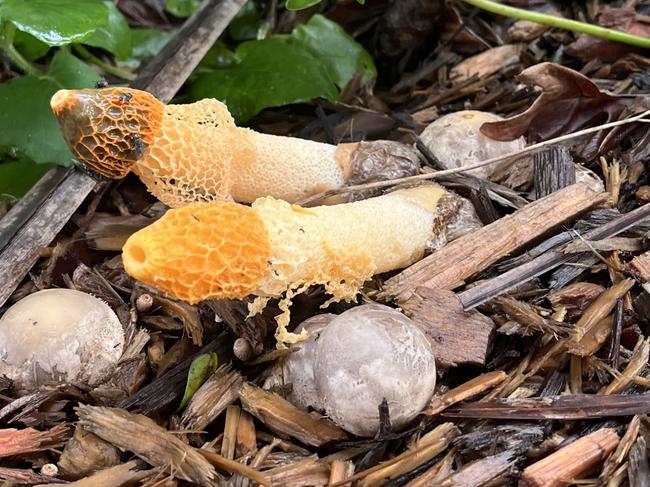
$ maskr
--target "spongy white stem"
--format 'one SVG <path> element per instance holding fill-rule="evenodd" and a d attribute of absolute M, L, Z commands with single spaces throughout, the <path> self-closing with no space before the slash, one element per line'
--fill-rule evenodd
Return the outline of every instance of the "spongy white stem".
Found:
<path fill-rule="evenodd" d="M 334 301 L 354 299 L 365 281 L 375 274 L 405 267 L 421 259 L 430 242 L 434 239 L 434 221 L 438 204 L 445 191 L 440 186 L 427 185 L 400 191 L 358 202 L 328 207 L 304 208 L 268 197 L 257 200 L 252 207 L 264 223 L 270 242 L 270 252 L 267 271 L 256 292 L 258 298 L 251 307 L 251 314 L 262 309 L 268 297 L 285 295 L 278 305 L 283 313 L 275 318 L 278 324 L 276 337 L 280 343 L 295 343 L 305 338 L 305 334 L 297 335 L 287 332 L 289 321 L 289 308 L 293 296 L 312 285 L 323 284 Z"/>
<path fill-rule="evenodd" d="M 253 203 L 253 208 L 265 224 L 271 244 L 271 255 L 269 259 L 269 272 L 259 287 L 261 295 L 277 296 L 288 289 L 316 283 L 325 284 L 337 298 L 352 298 L 364 280 L 375 274 L 408 266 L 422 257 L 432 237 L 434 214 L 438 202 L 445 192 L 441 187 L 429 185 L 400 191 L 354 203 L 313 208 L 304 208 L 271 198 L 262 198 Z"/>
<path fill-rule="evenodd" d="M 347 179 L 344 168 L 337 159 L 337 146 L 298 138 L 263 134 L 240 128 L 238 132 L 242 139 L 246 139 L 254 149 L 250 157 L 233 159 L 231 173 L 231 195 L 235 201 L 252 202 L 263 194 L 287 201 L 294 202 L 313 194 L 342 187 Z"/>

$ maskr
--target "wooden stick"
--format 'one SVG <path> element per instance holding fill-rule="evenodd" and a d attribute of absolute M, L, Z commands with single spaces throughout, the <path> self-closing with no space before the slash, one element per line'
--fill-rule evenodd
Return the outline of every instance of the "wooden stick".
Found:
<path fill-rule="evenodd" d="M 457 452 L 456 448 L 452 448 L 444 457 L 443 459 L 438 462 L 421 475 L 408 483 L 405 487 L 427 487 L 439 484 L 441 480 L 450 476 L 453 470 L 453 465 Z"/>
<path fill-rule="evenodd" d="M 628 267 L 635 277 L 636 277 L 644 283 L 650 281 L 650 251 L 649 251 L 635 257 L 628 263 Z"/>
<path fill-rule="evenodd" d="M 217 453 L 202 448 L 197 450 L 208 462 L 217 467 L 227 471 L 232 474 L 240 474 L 256 482 L 265 487 L 273 487 L 271 481 L 264 475 L 258 471 L 248 466 L 233 460 L 228 459 Z"/>
<path fill-rule="evenodd" d="M 256 431 L 253 417 L 248 413 L 244 411 L 241 411 L 238 425 L 236 443 L 236 452 L 238 457 L 254 453 L 257 449 L 257 442 Z"/>
<path fill-rule="evenodd" d="M 56 168 L 46 174 L 38 184 L 25 196 L 23 204 L 16 205 L 2 220 L 8 219 L 0 227 L 0 306 L 3 305 L 38 259 L 40 250 L 51 242 L 86 198 L 96 186 L 96 181 L 87 174 L 71 169 Z M 244 4 L 246 0 L 207 0 L 184 25 L 150 63 L 145 67 L 131 86 L 149 91 L 165 102 L 170 100 L 215 41 Z"/>
<path fill-rule="evenodd" d="M 610 428 L 603 428 L 583 437 L 526 468 L 519 485 L 523 487 L 563 487 L 572 483 L 573 479 L 578 478 L 607 457 L 618 445 L 619 438 L 615 430 Z"/>
<path fill-rule="evenodd" d="M 622 438 L 613 454 L 608 458 L 599 477 L 601 485 L 605 484 L 614 474 L 617 469 L 624 461 L 627 457 L 629 450 L 633 445 L 637 438 L 640 430 L 641 422 L 641 418 L 639 415 L 635 415 L 630 422 Z"/>
<path fill-rule="evenodd" d="M 511 450 L 506 450 L 500 453 L 482 458 L 466 465 L 443 481 L 439 483 L 440 487 L 455 487 L 481 485 L 489 485 L 489 482 L 496 480 L 513 467 L 517 460 L 517 454 Z"/>
<path fill-rule="evenodd" d="M 517 286 L 570 260 L 571 256 L 563 252 L 563 246 L 559 246 L 544 253 L 535 258 L 496 277 L 479 283 L 475 286 L 458 294 L 458 296 L 466 310 L 472 309 L 481 304 Z M 650 205 L 646 204 L 607 223 L 584 234 L 585 240 L 598 240 L 616 235 L 646 221 L 650 216 Z"/>
<path fill-rule="evenodd" d="M 381 485 L 377 483 L 368 482 L 368 478 L 379 481 L 379 479 L 387 480 L 399 476 L 399 474 L 407 472 L 424 463 L 429 459 L 433 458 L 435 454 L 431 455 L 432 451 L 439 448 L 441 452 L 451 441 L 460 435 L 460 430 L 451 423 L 443 423 L 423 436 L 411 447 L 407 451 L 380 464 L 374 466 L 358 473 L 347 479 L 333 484 L 329 487 L 340 487 L 350 482 L 355 482 L 364 478 L 364 485 Z M 417 463 L 414 465 L 410 462 L 414 456 Z M 403 471 L 402 467 L 408 467 Z M 387 469 L 391 469 L 389 473 Z"/>
<path fill-rule="evenodd" d="M 468 279 L 504 257 L 536 239 L 552 229 L 578 216 L 585 211 L 605 202 L 608 197 L 607 193 L 596 193 L 584 184 L 578 183 L 565 188 L 530 204 L 510 215 L 454 241 L 386 281 L 382 295 L 386 299 L 394 299 L 400 302 L 406 301 L 418 287 L 453 289 L 461 285 Z"/>
<path fill-rule="evenodd" d="M 149 414 L 163 409 L 173 403 L 183 393 L 187 379 L 187 375 L 192 362 L 197 355 L 207 353 L 217 353 L 219 360 L 226 362 L 230 361 L 232 346 L 232 337 L 226 333 L 222 333 L 202 348 L 195 354 L 166 372 L 120 403 L 120 407 L 136 409 L 144 414 Z M 190 427 L 199 427 L 206 426 L 190 423 Z"/>
<path fill-rule="evenodd" d="M 493 343 L 495 328 L 494 322 L 488 317 L 474 310 L 468 312 L 463 310 L 462 304 L 452 291 L 441 289 L 430 289 L 420 286 L 402 305 L 402 310 L 426 336 L 429 340 L 436 359 L 436 364 L 441 367 L 450 367 L 462 364 L 473 364 L 484 365 Z"/>
<path fill-rule="evenodd" d="M 347 461 L 341 460 L 334 460 L 331 465 L 330 471 L 330 475 L 328 485 L 332 485 L 346 480 L 351 477 L 354 473 L 354 463 L 348 459 Z M 349 483 L 339 484 L 345 487 L 352 485 Z"/>
<path fill-rule="evenodd" d="M 299 409 L 277 394 L 265 390 L 246 382 L 239 392 L 242 408 L 260 420 L 269 429 L 278 433 L 284 437 L 288 436 L 299 439 L 302 443 L 313 446 L 320 446 L 329 442 L 344 440 L 349 437 L 346 433 L 327 418 L 319 418 Z"/>
<path fill-rule="evenodd" d="M 440 414 L 444 417 L 457 418 L 503 419 L 514 420 L 546 420 L 550 419 L 569 420 L 627 416 L 650 413 L 650 403 L 645 395 L 602 395 L 592 394 L 588 395 L 571 395 L 521 399 L 504 399 L 466 403 L 462 405 L 448 408 Z"/>
<path fill-rule="evenodd" d="M 224 430 L 224 434 L 221 447 L 221 455 L 229 460 L 233 460 L 235 457 L 235 448 L 237 435 L 237 431 L 240 418 L 241 410 L 238 405 L 231 405 L 226 408 L 226 416 Z"/>
<path fill-rule="evenodd" d="M 65 443 L 68 431 L 68 427 L 62 424 L 54 427 L 48 431 L 39 431 L 33 428 L 17 429 L 0 429 L 0 458 L 12 456 L 23 455 L 34 452 L 46 450 L 60 446 Z"/>
<path fill-rule="evenodd" d="M 424 415 L 431 416 L 437 415 L 445 409 L 457 403 L 474 397 L 486 391 L 502 382 L 507 376 L 506 372 L 502 371 L 495 371 L 480 375 L 441 395 L 433 398 L 428 406 L 423 413 Z"/>
<path fill-rule="evenodd" d="M 571 156 L 567 148 L 561 145 L 557 145 L 534 154 L 533 158 L 534 174 L 534 186 L 536 199 L 541 198 L 572 184 L 576 183 L 575 165 Z"/>

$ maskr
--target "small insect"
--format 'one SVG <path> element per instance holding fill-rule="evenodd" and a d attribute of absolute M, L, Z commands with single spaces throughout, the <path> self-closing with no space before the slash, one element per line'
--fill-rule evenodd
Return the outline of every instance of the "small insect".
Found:
<path fill-rule="evenodd" d="M 122 93 L 119 95 L 119 99 L 121 103 L 128 103 L 133 97 L 134 96 L 130 93 Z"/>
<path fill-rule="evenodd" d="M 137 135 L 132 135 L 131 137 L 133 144 L 133 148 L 135 152 L 136 160 L 137 160 L 141 159 L 144 154 L 145 146 L 141 136 Z"/>
<path fill-rule="evenodd" d="M 134 147 L 136 154 L 137 159 L 140 159 L 144 155 L 145 145 L 141 137 L 137 135 L 133 138 L 134 143 Z"/>
<path fill-rule="evenodd" d="M 105 88 L 109 86 L 108 81 L 102 78 L 95 83 L 95 87 L 98 89 Z"/>

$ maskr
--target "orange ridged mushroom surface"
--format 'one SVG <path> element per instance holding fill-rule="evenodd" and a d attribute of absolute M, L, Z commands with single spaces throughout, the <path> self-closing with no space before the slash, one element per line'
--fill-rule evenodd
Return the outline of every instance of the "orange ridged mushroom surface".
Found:
<path fill-rule="evenodd" d="M 270 246 L 264 223 L 250 207 L 228 202 L 216 202 L 211 204 L 197 203 L 169 212 L 154 224 L 141 230 L 124 245 L 123 252 L 124 265 L 128 273 L 183 300 L 193 303 L 212 297 L 227 298 L 240 298 L 254 292 L 267 271 L 267 263 L 270 253 Z"/>
<path fill-rule="evenodd" d="M 312 285 L 323 285 L 334 301 L 354 299 L 364 283 L 375 274 L 405 267 L 422 258 L 425 250 L 445 240 L 446 226 L 451 220 L 449 209 L 456 207 L 446 201 L 460 198 L 433 184 L 398 191 L 359 202 L 330 206 L 304 208 L 270 197 L 258 199 L 251 207 L 229 202 L 190 205 L 169 211 L 158 221 L 132 235 L 123 248 L 123 261 L 126 270 L 131 276 L 181 299 L 194 303 L 205 299 L 242 298 L 251 295 L 259 297 L 250 310 L 259 311 L 271 297 L 281 298 L 278 337 L 283 342 L 295 341 L 296 337 L 286 332 L 289 319 L 289 307 L 293 296 L 304 291 Z"/>
<path fill-rule="evenodd" d="M 126 88 L 112 88 L 104 90 L 60 90 L 51 98 L 51 106 L 60 124 L 63 136 L 75 157 L 103 176 L 113 179 L 118 179 L 126 176 L 133 166 L 143 155 L 146 147 L 151 146 L 161 133 L 165 106 L 152 95 L 143 91 Z"/>
<path fill-rule="evenodd" d="M 332 145 L 296 138 L 261 134 L 249 129 L 237 127 L 226 106 L 213 98 L 182 105 L 164 105 L 146 92 L 125 88 L 105 88 L 93 90 L 61 90 L 52 97 L 51 106 L 60 123 L 63 135 L 74 154 L 83 164 L 108 178 L 122 178 L 131 170 L 139 176 L 153 195 L 170 207 L 178 207 L 194 202 L 225 200 L 251 202 L 260 197 L 271 196 L 289 201 L 295 201 L 310 195 L 345 185 L 351 173 L 350 158 L 357 144 Z"/>

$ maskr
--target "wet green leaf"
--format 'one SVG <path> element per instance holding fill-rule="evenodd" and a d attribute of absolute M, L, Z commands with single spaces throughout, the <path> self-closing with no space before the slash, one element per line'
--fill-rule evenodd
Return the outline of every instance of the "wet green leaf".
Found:
<path fill-rule="evenodd" d="M 256 2 L 248 1 L 233 19 L 228 26 L 228 33 L 232 39 L 237 41 L 252 40 L 257 39 L 259 31 L 263 24 L 262 15 L 262 11 Z"/>
<path fill-rule="evenodd" d="M 196 357 L 192 362 L 188 373 L 188 377 L 184 394 L 178 410 L 180 410 L 185 406 L 200 387 L 218 367 L 218 358 L 216 353 L 211 354 L 202 354 Z"/>
<path fill-rule="evenodd" d="M 165 7 L 165 10 L 175 16 L 183 18 L 191 15 L 196 9 L 200 3 L 200 0 L 168 0 L 168 1 Z"/>
<path fill-rule="evenodd" d="M 30 34 L 20 31 L 16 31 L 14 36 L 13 43 L 16 48 L 27 60 L 32 61 L 39 59 L 49 52 L 51 46 L 41 41 Z"/>
<path fill-rule="evenodd" d="M 99 0 L 0 0 L 0 21 L 10 21 L 19 30 L 30 34 L 51 46 L 59 46 L 75 42 L 81 42 L 99 28 L 108 26 L 109 18 L 109 13 L 105 4 Z"/>
<path fill-rule="evenodd" d="M 323 0 L 287 0 L 285 5 L 288 10 L 300 10 L 308 8 L 317 4 Z M 365 0 L 356 0 L 359 5 L 365 5 Z"/>
<path fill-rule="evenodd" d="M 16 198 L 22 197 L 47 171 L 53 167 L 51 164 L 37 164 L 32 161 L 25 160 L 0 162 L 0 198 L 5 195 L 9 195 Z"/>
<path fill-rule="evenodd" d="M 338 99 L 339 92 L 358 72 L 362 72 L 365 80 L 373 78 L 376 72 L 372 59 L 365 49 L 344 32 L 341 27 L 317 14 L 305 25 L 296 29 L 290 36 L 276 36 L 267 39 L 242 43 L 234 52 L 239 62 L 200 74 L 190 88 L 190 98 L 195 99 L 214 97 L 225 102 L 238 122 L 244 122 L 265 108 L 307 101 L 317 98 L 323 98 L 333 101 Z"/>
<path fill-rule="evenodd" d="M 308 8 L 312 6 L 316 5 L 322 1 L 320 0 L 287 0 L 285 5 L 288 10 L 300 10 Z"/>
<path fill-rule="evenodd" d="M 154 57 L 164 46 L 174 34 L 174 31 L 166 31 L 150 28 L 131 28 L 132 49 L 128 56 L 117 56 L 118 64 L 123 66 L 127 66 L 131 68 L 137 68 L 141 63 Z"/>
<path fill-rule="evenodd" d="M 320 97 L 335 101 L 338 96 L 336 86 L 326 68 L 307 49 L 289 39 L 275 37 L 258 41 L 245 42 L 237 48 L 236 55 L 242 60 L 238 63 L 200 76 L 190 89 L 190 94 L 193 99 L 199 99 L 213 97 L 224 101 L 235 118 L 240 122 L 246 121 L 264 108 L 306 101 Z"/>
<path fill-rule="evenodd" d="M 97 29 L 84 39 L 83 43 L 91 46 L 103 48 L 118 57 L 125 58 L 131 53 L 132 45 L 131 31 L 125 18 L 115 5 L 110 1 L 106 0 L 105 4 L 108 11 L 108 25 Z"/>
<path fill-rule="evenodd" d="M 327 70 L 333 75 L 335 83 L 342 89 L 358 72 L 363 73 L 363 80 L 367 82 L 376 76 L 376 69 L 372 58 L 366 50 L 350 36 L 346 32 L 341 26 L 321 15 L 314 15 L 307 23 L 294 29 L 291 36 L 308 48 L 316 58 L 326 65 Z"/>
<path fill-rule="evenodd" d="M 54 163 L 62 165 L 69 165 L 73 159 L 60 133 L 58 123 L 51 111 L 49 103 L 51 96 L 60 88 L 81 88 L 94 86 L 99 77 L 95 71 L 65 50 L 59 50 L 53 58 L 48 75 L 40 78 L 33 76 L 25 76 L 0 84 L 0 147 L 11 148 L 17 153 L 39 163 Z"/>

